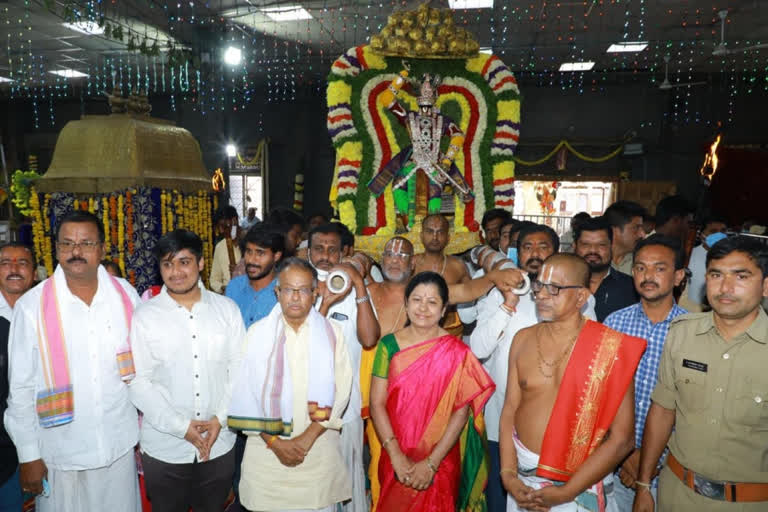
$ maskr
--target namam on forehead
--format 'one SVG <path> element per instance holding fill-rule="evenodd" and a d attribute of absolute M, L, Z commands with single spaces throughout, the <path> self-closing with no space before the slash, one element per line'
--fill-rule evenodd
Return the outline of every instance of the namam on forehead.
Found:
<path fill-rule="evenodd" d="M 413 255 L 414 250 L 413 245 L 409 240 L 403 237 L 396 236 L 389 240 L 386 244 L 384 250 L 392 253 L 396 254 L 400 253 Z"/>
<path fill-rule="evenodd" d="M 424 218 L 422 224 L 422 228 L 429 226 L 433 229 L 437 230 L 442 228 L 446 231 L 449 230 L 449 223 L 446 217 L 440 214 L 431 214 Z"/>
<path fill-rule="evenodd" d="M 566 253 L 556 253 L 546 259 L 539 277 L 540 281 L 545 284 L 554 284 L 562 286 L 575 285 L 589 287 L 589 281 L 591 272 L 587 263 L 583 258 L 574 254 Z"/>

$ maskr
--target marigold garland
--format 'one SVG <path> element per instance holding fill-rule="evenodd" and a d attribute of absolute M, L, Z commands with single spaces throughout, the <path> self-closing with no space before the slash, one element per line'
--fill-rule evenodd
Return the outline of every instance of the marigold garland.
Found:
<path fill-rule="evenodd" d="M 117 220 L 118 242 L 118 263 L 122 275 L 126 275 L 125 258 L 125 221 L 124 200 L 124 196 L 121 194 L 117 196 L 117 214 L 118 222 Z"/>
<path fill-rule="evenodd" d="M 105 238 L 105 247 L 106 255 L 111 255 L 111 235 L 109 223 L 109 200 L 106 196 L 101 199 L 102 203 L 102 219 L 104 228 Z"/>

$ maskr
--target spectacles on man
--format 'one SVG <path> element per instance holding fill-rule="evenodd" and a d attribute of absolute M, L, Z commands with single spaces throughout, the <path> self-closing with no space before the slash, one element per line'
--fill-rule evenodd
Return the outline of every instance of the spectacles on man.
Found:
<path fill-rule="evenodd" d="M 77 242 L 67 241 L 58 241 L 57 246 L 60 252 L 65 253 L 72 252 L 75 248 L 79 248 L 82 252 L 91 252 L 95 250 L 100 244 L 100 242 L 88 241 Z"/>
<path fill-rule="evenodd" d="M 537 279 L 531 282 L 531 289 L 535 295 L 536 294 L 546 287 L 547 291 L 550 296 L 558 296 L 561 290 L 566 289 L 571 289 L 584 288 L 580 285 L 563 285 L 563 286 L 550 283 L 543 283 Z"/>
<path fill-rule="evenodd" d="M 385 251 L 383 253 L 383 257 L 386 258 L 397 258 L 402 260 L 406 260 L 410 258 L 413 254 L 401 252 Z"/>
<path fill-rule="evenodd" d="M 305 298 L 310 297 L 313 291 L 313 288 L 307 287 L 298 288 L 282 287 L 278 287 L 278 293 L 285 298 L 291 298 L 297 293 L 301 296 Z"/>

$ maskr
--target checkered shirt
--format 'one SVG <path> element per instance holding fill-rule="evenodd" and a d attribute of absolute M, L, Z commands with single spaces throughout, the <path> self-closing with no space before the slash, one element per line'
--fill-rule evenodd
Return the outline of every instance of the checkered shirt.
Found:
<path fill-rule="evenodd" d="M 610 314 L 603 322 L 606 326 L 620 332 L 647 340 L 647 348 L 639 363 L 635 376 L 635 425 L 636 447 L 641 447 L 646 417 L 651 401 L 651 395 L 657 382 L 658 368 L 663 350 L 664 343 L 672 320 L 678 316 L 688 312 L 674 303 L 666 319 L 656 324 L 652 323 L 643 310 L 641 302 L 635 304 Z"/>

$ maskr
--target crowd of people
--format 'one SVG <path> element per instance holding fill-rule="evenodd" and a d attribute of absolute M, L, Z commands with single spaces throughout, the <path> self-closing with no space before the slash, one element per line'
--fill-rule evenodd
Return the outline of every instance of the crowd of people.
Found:
<path fill-rule="evenodd" d="M 494 511 L 764 511 L 768 506 L 768 351 L 768 318 L 760 303 L 768 294 L 768 247 L 758 238 L 729 232 L 724 218 L 714 216 L 692 226 L 692 211 L 682 197 L 662 198 L 652 218 L 639 204 L 618 200 L 597 217 L 581 212 L 562 237 L 547 225 L 517 220 L 503 208 L 486 211 L 480 227 L 485 250 L 449 255 L 450 221 L 438 214 L 428 215 L 420 224 L 421 254 L 407 237 L 393 236 L 377 258 L 355 251 L 355 236 L 343 225 L 318 214 L 305 218 L 291 210 L 277 209 L 260 221 L 252 210 L 242 224 L 231 206 L 218 212 L 209 290 L 203 284 L 203 244 L 198 234 L 180 229 L 164 234 L 153 249 L 162 282 L 140 296 L 104 259 L 104 226 L 97 217 L 82 211 L 61 218 L 55 232 L 57 266 L 52 276 L 37 283 L 32 248 L 16 241 L 0 247 L 0 478 L 0 511 L 21 511 L 26 497 L 42 512 L 83 512 L 109 508 L 115 512 L 260 511 L 385 512 Z"/>

